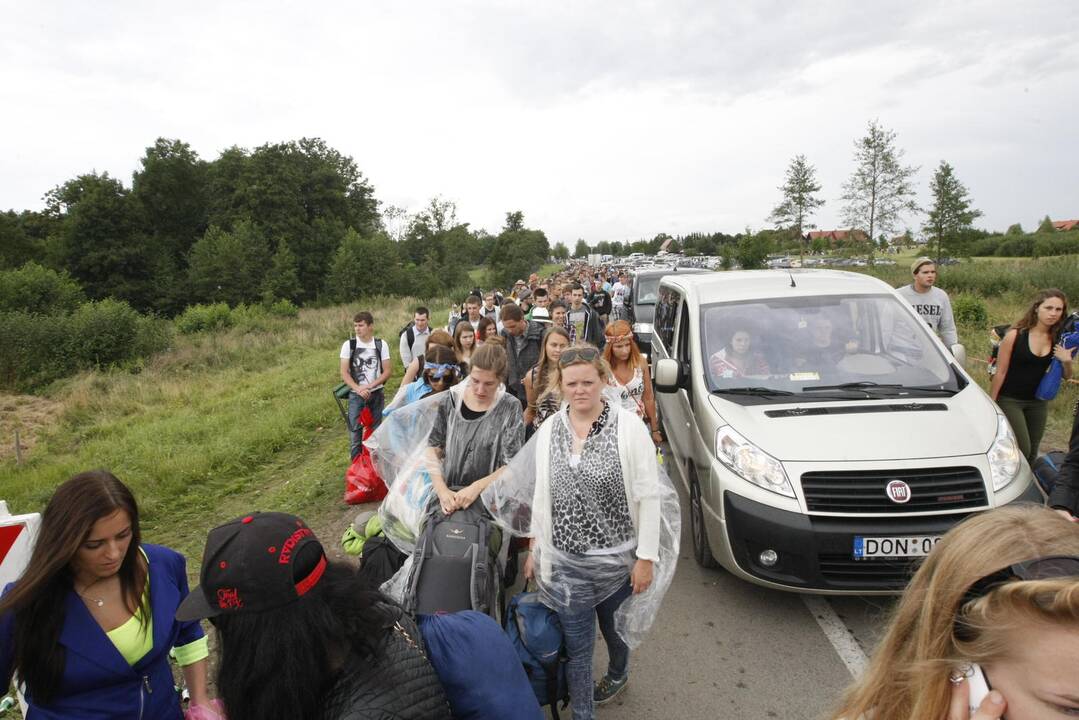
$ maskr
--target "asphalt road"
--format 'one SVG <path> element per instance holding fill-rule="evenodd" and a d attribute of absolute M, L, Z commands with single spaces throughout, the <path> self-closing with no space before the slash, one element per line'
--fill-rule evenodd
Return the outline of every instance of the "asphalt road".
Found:
<path fill-rule="evenodd" d="M 807 602 L 802 595 L 773 591 L 738 580 L 723 570 L 704 570 L 693 560 L 685 496 L 682 492 L 683 534 L 679 565 L 671 586 L 647 640 L 631 655 L 630 681 L 625 691 L 611 703 L 598 709 L 600 720 L 691 719 L 814 719 L 826 716 L 852 678 L 851 671 L 809 607 L 824 608 L 835 634 L 837 626 L 856 655 L 871 653 L 894 599 L 880 596 L 829 598 L 815 596 Z M 597 639 L 596 678 L 606 669 L 606 653 L 601 639 Z"/>

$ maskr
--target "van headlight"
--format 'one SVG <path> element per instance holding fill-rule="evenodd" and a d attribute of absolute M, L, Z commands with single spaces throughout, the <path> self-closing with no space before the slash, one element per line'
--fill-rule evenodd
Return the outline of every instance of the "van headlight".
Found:
<path fill-rule="evenodd" d="M 746 480 L 767 490 L 789 497 L 794 498 L 795 494 L 781 463 L 747 440 L 729 426 L 723 426 L 717 430 L 716 441 L 716 456 L 728 468 Z"/>
<path fill-rule="evenodd" d="M 996 436 L 991 446 L 987 452 L 987 456 L 992 478 L 993 490 L 998 492 L 1012 482 L 1018 473 L 1021 465 L 1021 455 L 1013 432 L 1005 416 L 998 413 L 997 418 L 998 424 Z"/>
<path fill-rule="evenodd" d="M 650 323 L 634 323 L 632 327 L 633 332 L 637 334 L 653 334 L 653 325 Z"/>

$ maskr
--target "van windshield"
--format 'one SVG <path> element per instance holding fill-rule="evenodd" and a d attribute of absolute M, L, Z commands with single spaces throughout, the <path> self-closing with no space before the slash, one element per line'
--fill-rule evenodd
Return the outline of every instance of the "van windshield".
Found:
<path fill-rule="evenodd" d="M 716 304 L 701 308 L 703 360 L 711 391 L 736 396 L 798 395 L 800 400 L 844 396 L 865 398 L 950 395 L 963 387 L 951 367 L 951 361 L 932 341 L 929 328 L 909 312 L 900 299 L 885 294 L 860 296 L 815 296 Z"/>
<path fill-rule="evenodd" d="M 637 295 L 636 298 L 636 304 L 641 305 L 653 305 L 657 302 L 659 283 L 662 277 L 661 275 L 649 276 L 651 277 L 636 278 L 635 281 Z"/>

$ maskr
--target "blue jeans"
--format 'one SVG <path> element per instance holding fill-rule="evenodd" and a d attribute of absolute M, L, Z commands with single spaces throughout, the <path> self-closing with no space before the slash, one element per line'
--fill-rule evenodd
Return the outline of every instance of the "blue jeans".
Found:
<path fill-rule="evenodd" d="M 592 667 L 595 642 L 595 621 L 598 616 L 600 630 L 607 646 L 609 658 L 608 675 L 617 680 L 625 677 L 628 672 L 629 648 L 617 634 L 614 621 L 615 613 L 625 599 L 631 595 L 632 588 L 627 577 L 626 583 L 616 592 L 596 605 L 557 612 L 562 626 L 568 659 L 567 676 L 571 701 L 572 720 L 591 720 L 594 716 Z"/>
<path fill-rule="evenodd" d="M 350 459 L 354 459 L 360 454 L 362 447 L 362 437 L 365 429 L 359 422 L 359 417 L 364 407 L 369 407 L 373 418 L 372 429 L 378 428 L 382 418 L 384 403 L 384 390 L 380 388 L 370 394 L 370 397 L 366 400 L 354 392 L 350 392 L 348 406 L 348 424 L 351 438 L 350 447 Z"/>

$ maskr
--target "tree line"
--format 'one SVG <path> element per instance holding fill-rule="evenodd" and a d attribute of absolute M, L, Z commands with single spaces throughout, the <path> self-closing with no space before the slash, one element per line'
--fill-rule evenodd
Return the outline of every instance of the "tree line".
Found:
<path fill-rule="evenodd" d="M 263 145 L 252 150 L 233 146 L 208 162 L 181 140 L 160 138 L 143 154 L 129 186 L 106 173 L 90 172 L 65 181 L 45 194 L 45 209 L 0 212 L 0 271 L 34 263 L 74 279 L 90 301 L 113 297 L 140 311 L 172 316 L 197 303 L 343 302 L 381 293 L 430 295 L 469 284 L 468 271 L 486 258 L 493 277 L 503 280 L 529 262 L 531 270 L 551 253 L 543 232 L 526 228 L 520 211 L 508 212 L 506 226 L 496 236 L 457 220 L 454 203 L 437 198 L 412 216 L 397 208 L 381 208 L 372 186 L 352 160 L 316 137 Z M 386 218 L 400 220 L 396 237 L 387 232 Z"/>

